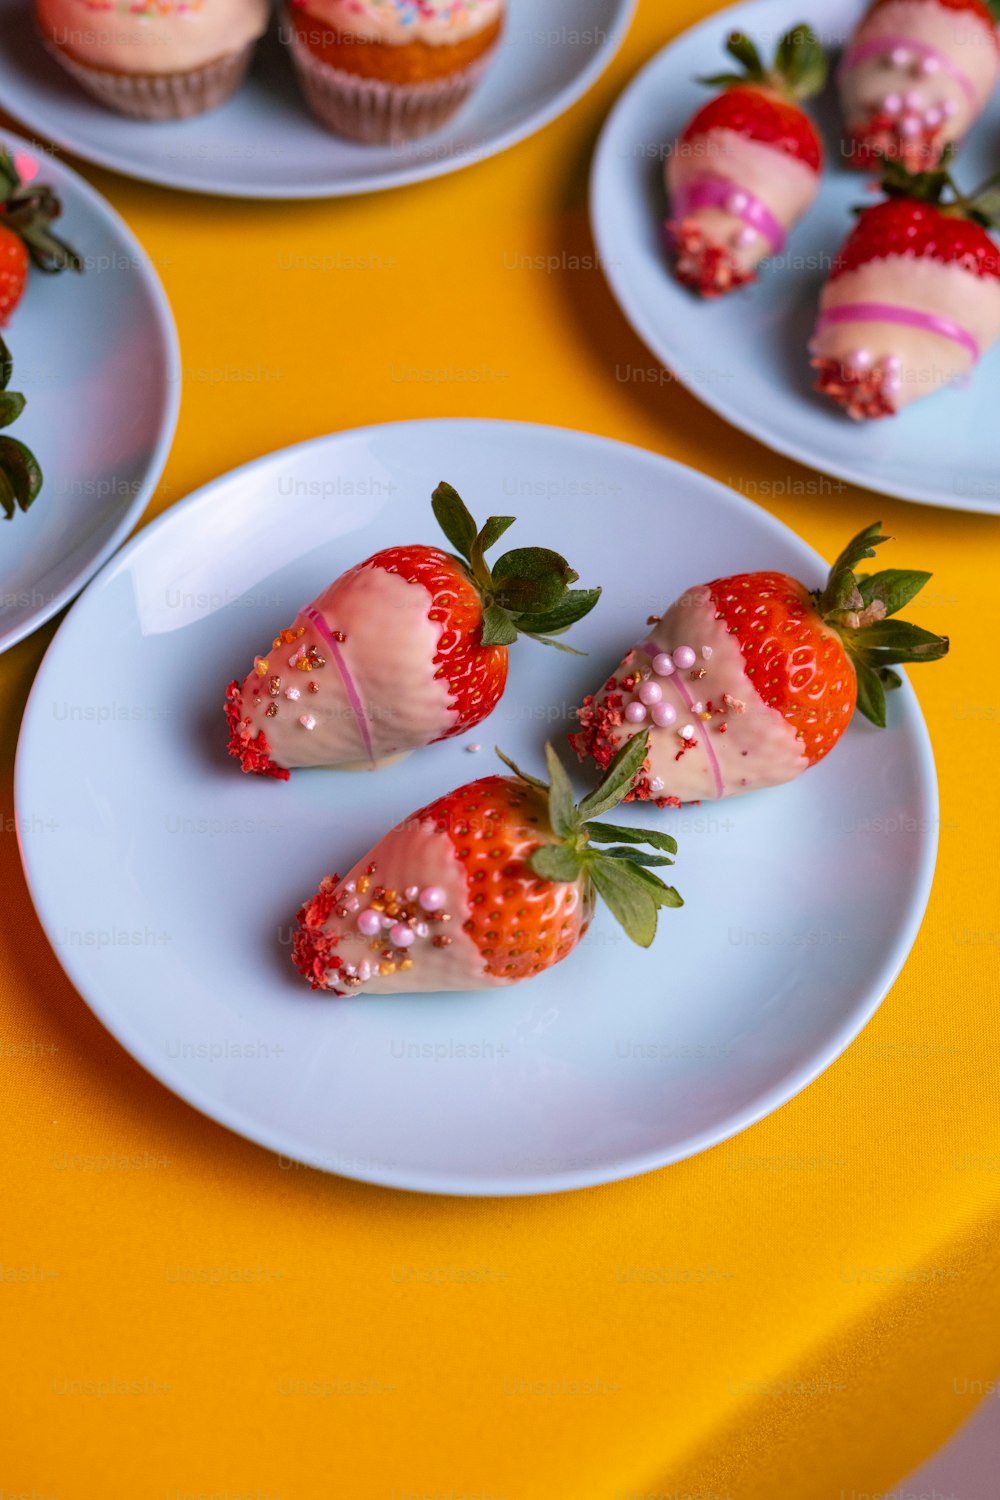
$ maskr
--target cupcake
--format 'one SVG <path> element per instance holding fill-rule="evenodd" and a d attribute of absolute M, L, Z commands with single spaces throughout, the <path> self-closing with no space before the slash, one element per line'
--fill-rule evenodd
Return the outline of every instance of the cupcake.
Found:
<path fill-rule="evenodd" d="M 419 138 L 440 128 L 456 113 L 479 82 L 496 47 L 503 27 L 505 0 L 292 0 L 284 33 L 306 96 L 315 116 L 337 135 L 366 144 L 391 144 Z"/>
<path fill-rule="evenodd" d="M 257 41 L 267 28 L 270 0 L 36 0 L 38 24 L 44 43 L 62 66 L 91 94 L 107 106 L 132 117 L 149 120 L 176 120 L 198 115 L 225 102 L 243 81 Z"/>

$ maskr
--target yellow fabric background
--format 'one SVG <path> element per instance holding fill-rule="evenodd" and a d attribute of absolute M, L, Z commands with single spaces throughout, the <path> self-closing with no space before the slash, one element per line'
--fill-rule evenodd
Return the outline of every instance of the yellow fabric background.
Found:
<path fill-rule="evenodd" d="M 382 1191 L 294 1168 L 210 1123 L 154 1082 L 105 1033 L 63 977 L 28 903 L 13 832 L 12 767 L 20 713 L 53 626 L 0 658 L 0 1117 L 3 1129 L 0 1208 L 0 1496 L 56 1500 L 130 1500 L 151 1496 L 525 1500 L 700 1496 L 702 1500 L 855 1500 L 889 1486 L 954 1429 L 998 1364 L 998 916 L 995 856 L 1000 693 L 994 673 L 991 583 L 1000 573 L 1000 522 L 893 502 L 815 477 L 732 431 L 682 390 L 621 380 L 625 368 L 657 368 L 618 312 L 594 263 L 586 211 L 587 166 L 600 124 L 616 94 L 651 53 L 705 10 L 693 0 L 644 0 L 621 55 L 590 96 L 540 136 L 486 163 L 433 183 L 353 201 L 259 206 L 178 195 L 81 168 L 127 219 L 158 265 L 179 322 L 185 377 L 178 439 L 149 516 L 233 465 L 314 434 L 392 418 L 479 414 L 587 428 L 661 451 L 745 489 L 829 557 L 862 524 L 879 516 L 900 540 L 891 562 L 937 570 L 914 619 L 954 637 L 952 657 L 915 677 L 938 757 L 943 804 L 939 868 L 927 918 L 902 978 L 860 1040 L 806 1093 L 732 1143 L 642 1179 L 567 1196 L 506 1201 L 453 1201 Z M 488 384 L 400 382 L 398 366 L 489 367 Z M 254 1271 L 250 1284 L 178 1284 L 175 1266 Z M 330 252 L 367 258 L 370 270 L 333 273 L 290 268 Z M 127 1170 L 63 1164 L 65 1156 L 140 1156 Z M 590 257 L 559 273 L 519 268 L 527 256 Z M 127 1392 L 86 1395 L 70 1381 L 135 1382 Z M 817 879 L 850 880 L 851 870 L 825 871 L 817 848 Z M 218 370 L 256 372 L 256 380 L 211 379 Z"/>

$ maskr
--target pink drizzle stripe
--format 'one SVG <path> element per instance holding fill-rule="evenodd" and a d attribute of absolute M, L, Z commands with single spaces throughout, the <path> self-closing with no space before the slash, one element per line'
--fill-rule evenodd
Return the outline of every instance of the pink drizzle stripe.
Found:
<path fill-rule="evenodd" d="M 676 216 L 683 219 L 690 211 L 702 208 L 722 208 L 760 232 L 769 242 L 774 253 L 780 253 L 785 243 L 785 232 L 778 220 L 760 199 L 724 179 L 707 177 L 693 181 L 675 192 L 673 196 L 673 205 Z M 746 207 L 737 213 L 730 205 L 731 196 L 738 193 L 747 199 Z"/>
<path fill-rule="evenodd" d="M 302 612 L 313 623 L 330 650 L 343 682 L 348 701 L 355 718 L 370 764 L 374 767 L 376 763 L 368 724 L 359 692 L 353 677 L 348 668 L 338 641 L 334 637 L 321 613 L 311 605 Z"/>
<path fill-rule="evenodd" d="M 707 756 L 714 779 L 717 797 L 721 799 L 724 795 L 722 774 L 716 754 L 705 730 L 698 721 L 697 726 L 701 741 Z M 666 681 L 674 685 L 686 708 L 697 721 L 697 716 L 694 712 L 694 701 L 688 692 L 677 670 Z M 637 648 L 652 658 L 661 653 L 661 648 L 651 640 L 647 639 Z"/>
<path fill-rule="evenodd" d="M 922 58 L 932 57 L 938 60 L 941 71 L 949 75 L 961 88 L 974 109 L 979 108 L 979 95 L 971 80 L 946 53 L 925 42 L 902 36 L 870 37 L 848 49 L 843 56 L 839 70 L 840 76 L 852 66 L 876 55 L 887 55 L 897 48 L 902 48 Z"/>
<path fill-rule="evenodd" d="M 917 328 L 938 334 L 960 344 L 969 352 L 974 362 L 980 358 L 980 346 L 969 332 L 950 319 L 920 310 L 879 302 L 863 302 L 832 307 L 821 312 L 817 324 L 817 333 L 830 324 L 857 321 L 880 321 Z"/>

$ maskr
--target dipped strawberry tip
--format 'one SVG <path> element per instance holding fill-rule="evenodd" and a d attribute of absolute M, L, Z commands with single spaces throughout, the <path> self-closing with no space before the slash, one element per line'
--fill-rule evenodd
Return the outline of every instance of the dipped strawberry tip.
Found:
<path fill-rule="evenodd" d="M 549 549 L 536 547 L 514 549 L 502 555 L 492 566 L 487 563 L 486 554 L 517 519 L 511 516 L 490 516 L 480 529 L 455 488 L 443 480 L 434 491 L 432 505 L 437 522 L 464 564 L 481 597 L 483 609 L 482 638 L 483 646 L 508 646 L 524 635 L 572 654 L 582 654 L 552 637 L 559 636 L 592 610 L 600 598 L 601 589 L 572 589 L 579 576 L 563 556 Z"/>
<path fill-rule="evenodd" d="M 26 512 L 34 502 L 42 486 L 42 472 L 32 452 L 23 442 L 3 433 L 0 437 L 0 505 L 7 520 L 13 519 L 16 511 Z M 0 430 L 9 426 L 19 417 L 26 404 L 24 394 L 7 390 L 13 371 L 12 360 L 6 345 L 0 336 Z"/>
<path fill-rule="evenodd" d="M 871 574 L 856 571 L 858 563 L 876 556 L 876 548 L 891 538 L 881 532 L 881 522 L 871 524 L 855 536 L 835 561 L 824 589 L 814 593 L 815 604 L 824 621 L 836 630 L 854 667 L 858 686 L 857 708 L 876 727 L 886 727 L 886 691 L 899 687 L 902 681 L 893 668 L 902 664 L 912 665 L 941 659 L 949 652 L 949 639 L 893 617 L 920 592 L 933 575 L 922 571 L 887 569 Z"/>
<path fill-rule="evenodd" d="M 246 773 L 287 781 L 291 775 L 288 770 L 277 765 L 272 758 L 271 749 L 264 731 L 254 732 L 250 719 L 244 715 L 242 690 L 238 681 L 234 680 L 227 688 L 224 709 L 229 731 L 228 753 L 240 761 L 242 770 Z"/>
<path fill-rule="evenodd" d="M 674 258 L 674 274 L 681 283 L 706 298 L 718 297 L 756 280 L 756 269 L 742 266 L 731 248 L 706 232 L 696 219 L 688 218 L 678 221 L 668 221 L 665 230 L 668 247 Z"/>
<path fill-rule="evenodd" d="M 33 264 L 43 273 L 54 274 L 70 269 L 81 273 L 84 268 L 83 262 L 76 250 L 52 231 L 51 225 L 62 213 L 61 202 L 51 187 L 36 181 L 25 184 L 7 148 L 0 147 L 0 225 L 16 233 L 22 240 Z"/>
<path fill-rule="evenodd" d="M 734 31 L 727 37 L 726 50 L 740 66 L 741 72 L 726 72 L 697 79 L 703 84 L 714 87 L 729 87 L 750 84 L 774 90 L 795 103 L 821 92 L 826 79 L 827 67 L 824 49 L 812 28 L 804 21 L 794 26 L 780 38 L 771 66 L 765 65 L 758 49 L 751 39 L 742 32 Z"/>
<path fill-rule="evenodd" d="M 901 384 L 899 375 L 887 361 L 866 368 L 839 360 L 830 356 L 816 356 L 811 361 L 811 366 L 817 373 L 813 388 L 837 404 L 855 421 L 875 420 L 896 415 L 898 395 Z"/>

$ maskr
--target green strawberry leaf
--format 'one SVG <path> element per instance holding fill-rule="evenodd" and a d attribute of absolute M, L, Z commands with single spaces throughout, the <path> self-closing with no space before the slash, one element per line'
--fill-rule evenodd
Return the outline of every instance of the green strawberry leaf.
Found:
<path fill-rule="evenodd" d="M 908 622 L 886 619 L 856 631 L 844 631 L 844 637 L 853 658 L 874 667 L 889 666 L 899 663 L 918 663 L 942 659 L 949 650 L 949 640 Z"/>
<path fill-rule="evenodd" d="M 43 482 L 41 470 L 32 452 L 19 440 L 6 436 L 0 438 L 0 468 L 4 471 L 21 510 L 27 511 L 39 493 Z"/>
<path fill-rule="evenodd" d="M 532 786 L 543 791 L 548 790 L 546 783 L 529 773 L 524 772 L 518 765 L 499 748 L 495 746 L 495 752 L 500 759 L 519 779 Z"/>
<path fill-rule="evenodd" d="M 456 490 L 443 480 L 433 492 L 432 503 L 433 513 L 446 537 L 458 553 L 467 561 L 471 560 L 471 551 L 477 535 L 476 523 Z"/>
<path fill-rule="evenodd" d="M 630 866 L 631 872 L 645 884 L 651 897 L 658 907 L 669 908 L 678 908 L 684 905 L 683 900 L 674 888 L 665 884 L 662 879 L 651 871 L 639 866 Z"/>
<path fill-rule="evenodd" d="M 818 600 L 820 612 L 825 615 L 844 609 L 861 609 L 863 603 L 853 571 L 857 563 L 876 555 L 874 548 L 891 538 L 881 535 L 881 522 L 870 525 L 850 541 L 831 568 L 828 581 Z"/>
<path fill-rule="evenodd" d="M 0 391 L 6 390 L 13 372 L 12 357 L 1 335 L 0 337 Z"/>
<path fill-rule="evenodd" d="M 864 662 L 855 662 L 858 690 L 857 705 L 860 712 L 871 722 L 880 728 L 886 727 L 886 708 L 884 688 L 878 674 Z"/>
<path fill-rule="evenodd" d="M 717 89 L 723 89 L 746 84 L 747 76 L 742 73 L 723 72 L 711 75 L 698 75 L 695 80 L 698 84 Z"/>
<path fill-rule="evenodd" d="M 484 609 L 481 639 L 483 646 L 510 645 L 517 640 L 518 632 L 506 610 L 497 604 L 491 604 Z"/>
<path fill-rule="evenodd" d="M 17 500 L 12 485 L 1 467 L 0 469 L 0 505 L 4 512 L 5 517 L 8 521 L 13 518 L 17 508 Z"/>
<path fill-rule="evenodd" d="M 557 634 L 567 629 L 592 610 L 600 599 L 602 589 L 569 589 L 554 608 L 538 614 L 522 613 L 517 622 L 519 631 L 523 634 L 542 636 Z"/>
<path fill-rule="evenodd" d="M 0 429 L 9 426 L 23 411 L 25 404 L 25 397 L 20 393 L 4 391 L 0 395 Z"/>
<path fill-rule="evenodd" d="M 519 548 L 503 554 L 493 567 L 493 585 L 496 601 L 511 612 L 536 614 L 550 610 L 563 599 L 567 589 L 579 576 L 560 554 L 545 548 Z"/>
<path fill-rule="evenodd" d="M 571 883 L 578 878 L 582 867 L 579 857 L 570 846 L 560 843 L 546 843 L 535 849 L 529 858 L 529 863 L 536 874 L 543 879 L 560 883 Z"/>
<path fill-rule="evenodd" d="M 599 894 L 630 939 L 645 949 L 652 944 L 657 929 L 657 904 L 641 880 L 636 878 L 632 868 L 612 860 L 596 860 L 588 866 L 588 873 Z"/>
<path fill-rule="evenodd" d="M 475 542 L 484 555 L 514 523 L 516 518 L 512 516 L 490 516 L 479 532 Z"/>
<path fill-rule="evenodd" d="M 600 858 L 613 858 L 623 860 L 646 867 L 660 867 L 674 865 L 674 860 L 666 856 L 650 854 L 643 850 L 631 847 L 613 847 L 600 850 Z"/>
<path fill-rule="evenodd" d="M 824 50 L 815 33 L 809 25 L 800 23 L 783 36 L 779 43 L 775 60 L 775 72 L 783 81 L 792 97 L 798 100 L 807 98 L 819 92 L 823 87 L 826 79 L 827 67 Z"/>
<path fill-rule="evenodd" d="M 576 833 L 580 826 L 576 811 L 575 798 L 571 782 L 561 761 L 551 744 L 546 744 L 546 758 L 549 775 L 549 815 L 553 832 L 562 839 Z"/>
<path fill-rule="evenodd" d="M 645 729 L 626 741 L 620 748 L 610 763 L 602 780 L 596 789 L 583 799 L 577 809 L 583 823 L 611 811 L 620 804 L 632 786 L 645 761 L 648 752 L 649 730 Z"/>
<path fill-rule="evenodd" d="M 726 43 L 726 50 L 741 66 L 745 71 L 746 76 L 739 80 L 744 83 L 748 78 L 758 80 L 764 79 L 765 71 L 759 51 L 751 39 L 741 32 L 735 31 L 728 36 Z"/>
<path fill-rule="evenodd" d="M 884 604 L 887 617 L 895 614 L 919 593 L 932 576 L 929 572 L 893 569 L 887 569 L 869 576 L 859 574 L 857 581 L 864 608 L 876 600 Z"/>
<path fill-rule="evenodd" d="M 637 829 L 625 826 L 603 823 L 587 822 L 586 827 L 591 842 L 600 844 L 614 842 L 633 844 L 643 844 L 672 853 L 677 853 L 676 840 L 671 836 L 656 830 Z"/>

